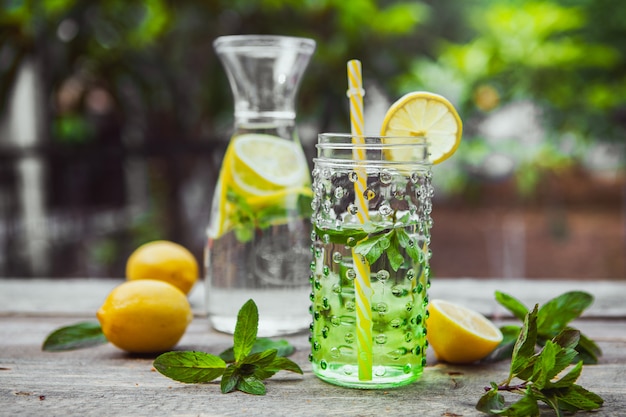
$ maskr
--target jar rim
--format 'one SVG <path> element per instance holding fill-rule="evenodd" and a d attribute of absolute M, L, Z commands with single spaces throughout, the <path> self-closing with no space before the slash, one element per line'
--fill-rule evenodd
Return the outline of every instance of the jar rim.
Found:
<path fill-rule="evenodd" d="M 317 147 L 342 147 L 365 146 L 369 147 L 388 146 L 398 146 L 402 145 L 413 146 L 428 146 L 428 138 L 424 135 L 375 135 L 371 134 L 361 135 L 355 135 L 347 133 L 319 133 Z"/>
<path fill-rule="evenodd" d="M 347 164 L 357 163 L 362 160 L 369 164 L 375 162 L 396 165 L 417 164 L 427 166 L 433 165 L 429 158 L 428 139 L 424 136 L 406 136 L 356 135 L 344 133 L 323 133 L 318 135 L 318 143 L 316 144 L 317 156 L 313 161 L 327 163 L 331 161 Z"/>

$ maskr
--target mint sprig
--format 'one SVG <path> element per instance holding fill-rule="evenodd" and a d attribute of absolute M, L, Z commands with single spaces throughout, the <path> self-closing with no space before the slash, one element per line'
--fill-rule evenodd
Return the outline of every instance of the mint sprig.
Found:
<path fill-rule="evenodd" d="M 255 395 L 265 395 L 266 387 L 262 381 L 282 370 L 303 374 L 302 370 L 296 363 L 285 357 L 278 355 L 279 350 L 274 348 L 258 351 L 259 346 L 272 346 L 271 342 L 264 339 L 257 339 L 258 325 L 258 309 L 253 300 L 248 300 L 239 311 L 233 339 L 234 343 L 232 349 L 227 349 L 219 357 L 208 353 L 191 351 L 169 352 L 158 356 L 154 362 L 155 369 L 164 375 L 179 382 L 190 383 L 207 383 L 221 376 L 220 386 L 222 393 L 228 393 L 236 390 Z M 293 349 L 285 348 L 285 341 L 278 344 L 283 353 L 292 353 Z"/>
<path fill-rule="evenodd" d="M 250 353 L 258 353 L 270 349 L 277 349 L 277 356 L 282 357 L 288 357 L 294 353 L 295 349 L 288 341 L 282 339 L 280 340 L 274 340 L 267 338 L 257 338 Z M 219 354 L 219 357 L 223 359 L 226 362 L 235 362 L 234 351 L 233 347 L 230 347 Z"/>
<path fill-rule="evenodd" d="M 558 296 L 548 301 L 538 309 L 536 320 L 536 342 L 539 347 L 545 346 L 547 342 L 566 330 L 577 330 L 568 324 L 579 316 L 593 303 L 593 296 L 585 292 L 579 291 L 571 291 Z M 582 360 L 584 364 L 594 364 L 598 362 L 598 357 L 602 355 L 602 351 L 595 342 L 579 331 L 579 340 L 575 348 L 577 353 L 574 361 Z M 514 325 L 500 327 L 504 337 L 498 348 L 490 355 L 489 360 L 497 360 L 509 358 L 511 354 L 511 350 L 521 330 L 520 326 Z M 524 304 L 512 296 L 502 292 L 496 291 L 495 296 L 496 300 L 513 314 L 517 319 L 524 320 L 529 311 Z"/>
<path fill-rule="evenodd" d="M 538 335 L 539 323 L 538 304 L 533 310 L 527 313 L 513 349 L 509 374 L 506 380 L 500 384 L 492 382 L 478 402 L 475 408 L 484 413 L 513 417 L 532 417 L 541 415 L 538 402 L 542 402 L 552 408 L 559 417 L 565 412 L 572 413 L 583 410 L 595 410 L 602 406 L 603 400 L 600 396 L 583 388 L 575 383 L 582 372 L 583 364 L 582 360 L 570 367 L 571 361 L 579 355 L 576 349 L 580 340 L 580 332 L 573 329 L 564 329 L 555 337 L 545 342 L 543 349 L 535 354 Z M 507 406 L 502 391 L 521 395 L 521 398 Z M 520 380 L 520 383 L 513 384 L 513 380 Z M 565 375 L 558 377 L 569 367 Z"/>
<path fill-rule="evenodd" d="M 395 228 L 390 230 L 371 235 L 357 243 L 354 249 L 356 253 L 364 256 L 367 261 L 371 265 L 375 262 L 385 253 L 390 266 L 395 272 L 404 264 L 404 258 L 400 251 L 402 247 L 415 263 L 420 263 L 424 256 L 417 242 L 415 242 L 403 228 Z"/>
<path fill-rule="evenodd" d="M 234 233 L 238 241 L 243 242 L 249 242 L 254 236 L 256 229 L 264 230 L 276 223 L 284 222 L 284 220 L 293 214 L 294 207 L 288 207 L 279 205 L 275 205 L 259 209 L 253 207 L 247 202 L 245 198 L 232 191 L 228 191 L 226 197 L 229 202 L 233 204 L 233 211 L 230 215 L 230 220 L 233 224 Z M 304 218 L 308 218 L 312 213 L 311 205 L 312 197 L 305 194 L 298 194 L 295 208 L 300 217 Z"/>

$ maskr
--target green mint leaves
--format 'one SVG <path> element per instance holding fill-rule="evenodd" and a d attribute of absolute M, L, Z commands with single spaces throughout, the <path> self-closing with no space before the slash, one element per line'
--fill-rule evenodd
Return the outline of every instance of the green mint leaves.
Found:
<path fill-rule="evenodd" d="M 289 371 L 302 374 L 302 370 L 297 364 L 283 356 L 293 353 L 294 348 L 285 341 L 273 342 L 268 339 L 257 339 L 258 323 L 258 309 L 253 300 L 248 300 L 239 311 L 235 330 L 233 347 L 224 351 L 218 356 L 202 352 L 185 351 L 179 352 L 175 351 L 166 353 L 157 357 L 154 362 L 155 369 L 164 375 L 179 382 L 190 383 L 204 383 L 209 382 L 221 376 L 220 386 L 222 393 L 228 393 L 236 390 L 255 395 L 265 395 L 266 389 L 263 380 L 269 378 L 281 370 Z"/>
<path fill-rule="evenodd" d="M 593 296 L 585 292 L 579 291 L 571 291 L 563 294 L 548 301 L 538 309 L 536 317 L 536 337 L 537 345 L 541 347 L 565 330 L 576 330 L 568 325 L 572 320 L 578 318 L 593 301 Z M 583 334 L 579 332 L 579 340 L 575 348 L 578 353 L 575 360 L 582 360 L 584 364 L 594 364 L 598 362 L 598 357 L 602 355 L 602 351 L 596 343 Z M 505 326 L 501 328 L 504 337 L 503 341 L 489 359 L 496 360 L 510 357 L 511 350 L 521 330 L 519 326 Z M 529 309 L 522 303 L 510 295 L 497 291 L 495 295 L 497 301 L 519 319 L 524 321 Z"/>
<path fill-rule="evenodd" d="M 295 351 L 294 347 L 285 340 L 274 341 L 266 338 L 257 338 L 258 324 L 258 309 L 253 300 L 249 300 L 239 311 L 234 336 L 234 345 L 217 356 L 208 353 L 191 351 L 175 351 L 164 353 L 156 358 L 153 365 L 162 374 L 177 381 L 187 383 L 204 383 L 212 381 L 221 376 L 221 391 L 226 393 L 236 390 L 252 394 L 261 395 L 266 394 L 266 388 L 262 381 L 282 370 L 303 374 L 301 368 L 287 357 Z M 83 322 L 60 328 L 48 335 L 42 346 L 42 350 L 52 352 L 66 351 L 86 348 L 108 343 L 98 322 Z"/>
<path fill-rule="evenodd" d="M 188 351 L 172 351 L 160 355 L 155 360 L 153 364 L 155 369 L 166 376 L 177 381 L 187 383 L 200 383 L 212 381 L 223 374 L 227 365 L 225 361 L 217 356 L 202 352 Z"/>
<path fill-rule="evenodd" d="M 571 362 L 580 354 L 576 349 L 580 340 L 580 332 L 574 329 L 564 328 L 560 333 L 550 340 L 545 341 L 543 349 L 535 354 L 535 347 L 538 342 L 540 324 L 545 324 L 545 319 L 540 320 L 538 305 L 532 310 L 525 315 L 523 325 L 513 348 L 509 376 L 502 384 L 490 383 L 490 387 L 485 388 L 486 392 L 477 403 L 476 408 L 485 413 L 513 417 L 532 417 L 540 415 L 538 401 L 543 402 L 554 410 L 557 416 L 562 416 L 564 412 L 571 413 L 582 410 L 592 410 L 602 407 L 603 398 L 575 384 L 582 371 L 583 364 L 582 360 L 570 367 Z M 502 391 L 523 396 L 511 405 L 506 405 Z M 514 379 L 519 379 L 521 383 L 511 384 Z M 569 366 L 570 368 L 564 375 L 560 376 Z"/>
<path fill-rule="evenodd" d="M 295 349 L 291 344 L 284 340 L 273 340 L 266 338 L 257 338 L 250 353 L 258 353 L 266 350 L 273 349 L 277 350 L 277 356 L 282 357 L 287 357 L 294 353 Z M 232 347 L 220 353 L 219 357 L 228 362 L 235 362 L 234 348 Z"/>
<path fill-rule="evenodd" d="M 384 253 L 386 254 L 389 264 L 394 271 L 398 270 L 404 262 L 404 258 L 399 248 L 403 248 L 415 263 L 420 263 L 424 256 L 417 242 L 414 241 L 404 229 L 398 228 L 394 229 L 367 237 L 359 242 L 354 249 L 356 253 L 364 256 L 370 265 L 377 261 Z"/>
<path fill-rule="evenodd" d="M 55 352 L 68 351 L 91 347 L 108 343 L 108 341 L 102 332 L 101 325 L 97 322 L 90 322 L 82 322 L 57 329 L 47 336 L 42 346 L 42 351 Z"/>
<path fill-rule="evenodd" d="M 263 230 L 268 228 L 273 224 L 280 222 L 292 215 L 294 208 L 290 208 L 282 206 L 270 206 L 259 210 L 250 206 L 244 198 L 232 191 L 228 191 L 226 196 L 227 200 L 233 204 L 234 211 L 230 214 L 237 240 L 241 242 L 249 242 L 254 236 L 255 230 L 258 228 Z M 298 194 L 295 208 L 299 216 L 303 218 L 308 218 L 312 213 L 311 205 L 312 197 L 305 194 Z"/>

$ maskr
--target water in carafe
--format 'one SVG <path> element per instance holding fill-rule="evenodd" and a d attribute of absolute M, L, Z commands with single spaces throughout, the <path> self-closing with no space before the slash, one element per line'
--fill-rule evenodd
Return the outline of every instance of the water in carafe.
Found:
<path fill-rule="evenodd" d="M 212 204 L 205 257 L 207 313 L 214 330 L 230 333 L 234 331 L 238 311 L 248 299 L 253 299 L 259 308 L 259 336 L 272 336 L 297 332 L 308 328 L 311 320 L 309 311 L 310 275 L 310 203 L 312 198 L 310 171 L 296 131 L 295 98 L 302 76 L 315 49 L 315 42 L 310 39 L 278 36 L 243 35 L 219 37 L 214 43 L 214 48 L 225 69 L 234 97 L 234 131 L 224 157 Z"/>

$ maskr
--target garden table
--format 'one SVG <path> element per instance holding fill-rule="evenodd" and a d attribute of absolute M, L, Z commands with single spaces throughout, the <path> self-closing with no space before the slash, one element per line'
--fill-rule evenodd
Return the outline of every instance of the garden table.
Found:
<path fill-rule="evenodd" d="M 485 416 L 473 408 L 490 381 L 501 382 L 507 377 L 509 361 L 474 365 L 453 365 L 438 363 L 430 351 L 428 365 L 420 381 L 410 386 L 386 390 L 359 390 L 336 387 L 318 380 L 312 373 L 308 358 L 308 332 L 283 338 L 297 347 L 292 359 L 302 367 L 304 375 L 281 372 L 266 381 L 267 393 L 264 397 L 235 392 L 221 395 L 219 383 L 197 384 L 178 383 L 159 374 L 152 367 L 153 356 L 130 355 L 109 344 L 77 351 L 54 353 L 41 351 L 41 345 L 47 334 L 59 327 L 87 320 L 95 320 L 95 312 L 111 289 L 120 283 L 119 279 L 0 279 L 0 416 L 312 416 Z M 593 416 L 626 416 L 626 281 L 512 280 L 434 279 L 429 296 L 460 303 L 493 317 L 497 324 L 511 319 L 495 301 L 494 291 L 499 290 L 514 295 L 529 306 L 571 290 L 584 290 L 595 296 L 595 302 L 573 325 L 598 342 L 604 353 L 598 365 L 586 365 L 577 383 L 605 398 L 604 406 L 598 412 L 578 414 Z M 203 286 L 199 282 L 189 296 L 196 317 L 176 349 L 201 350 L 217 354 L 232 345 L 232 336 L 212 331 L 203 313 Z"/>

